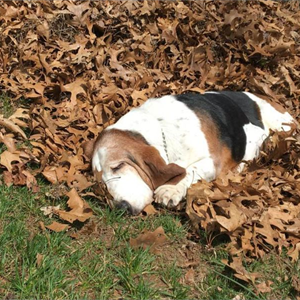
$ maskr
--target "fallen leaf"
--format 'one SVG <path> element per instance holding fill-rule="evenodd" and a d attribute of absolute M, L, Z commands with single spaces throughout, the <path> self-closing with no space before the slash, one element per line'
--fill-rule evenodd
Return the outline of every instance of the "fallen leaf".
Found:
<path fill-rule="evenodd" d="M 268 280 L 266 281 L 265 281 L 255 285 L 256 288 L 259 293 L 270 293 L 272 290 L 271 286 L 273 283 L 272 281 Z"/>
<path fill-rule="evenodd" d="M 15 141 L 11 135 L 3 135 L 0 131 L 0 142 L 4 143 L 7 148 L 8 151 L 12 153 L 13 153 L 17 150 L 16 149 Z"/>
<path fill-rule="evenodd" d="M 144 214 L 145 212 L 147 216 L 150 215 L 157 214 L 158 212 L 154 207 L 152 204 L 150 204 L 146 206 L 143 210 Z"/>
<path fill-rule="evenodd" d="M 43 213 L 45 216 L 49 216 L 49 218 L 52 218 L 53 214 L 55 214 L 56 211 L 60 209 L 60 205 L 56 205 L 58 206 L 49 206 L 41 207 L 40 209 Z"/>
<path fill-rule="evenodd" d="M 56 169 L 54 169 L 46 168 L 42 173 L 47 180 L 53 184 L 58 183 L 58 181 Z"/>
<path fill-rule="evenodd" d="M 141 234 L 136 238 L 135 239 L 131 238 L 129 242 L 131 247 L 135 249 L 141 247 L 144 249 L 149 248 L 151 253 L 159 254 L 161 250 L 160 247 L 166 244 L 168 240 L 165 234 L 163 227 L 159 226 L 156 230 L 152 232 L 150 231 L 146 231 Z"/>
<path fill-rule="evenodd" d="M 245 223 L 246 219 L 247 219 L 245 215 L 242 211 L 238 209 L 236 205 L 232 204 L 230 204 L 229 210 L 229 214 L 230 214 L 229 218 L 223 216 L 217 215 L 216 214 L 216 219 L 219 224 L 229 231 L 233 231 Z"/>
<path fill-rule="evenodd" d="M 27 139 L 26 135 L 22 129 L 12 121 L 8 119 L 7 119 L 0 115 L 0 125 L 12 131 L 13 132 L 20 134 L 23 138 L 23 139 Z"/>
<path fill-rule="evenodd" d="M 290 256 L 288 257 L 291 257 L 293 262 L 296 262 L 297 261 L 299 257 L 300 247 L 300 243 L 297 243 L 294 247 L 289 250 L 287 254 Z"/>
<path fill-rule="evenodd" d="M 300 280 L 299 276 L 295 275 L 293 275 L 292 278 L 292 285 L 294 289 L 298 292 L 300 292 Z"/>
<path fill-rule="evenodd" d="M 59 223 L 55 221 L 49 225 L 46 225 L 45 227 L 55 232 L 61 232 L 66 230 L 70 228 L 70 226 L 66 224 Z"/>
<path fill-rule="evenodd" d="M 252 273 L 247 271 L 243 265 L 243 262 L 241 257 L 237 256 L 233 256 L 231 262 L 229 262 L 226 260 L 222 260 L 222 262 L 234 271 L 235 271 L 234 276 L 246 282 L 251 282 L 249 283 L 255 284 L 255 280 L 261 276 L 258 272 Z"/>
<path fill-rule="evenodd" d="M 68 205 L 71 209 L 70 211 L 64 211 L 59 209 L 55 210 L 55 214 L 57 214 L 61 219 L 66 221 L 70 223 L 72 223 L 77 220 L 81 222 L 84 222 L 90 218 L 93 214 L 93 212 L 89 205 L 84 201 L 82 200 L 74 188 L 71 191 L 66 194 L 69 198 L 69 199 L 67 203 Z"/>
<path fill-rule="evenodd" d="M 46 228 L 44 222 L 40 221 L 39 224 L 39 226 L 42 231 L 46 231 Z"/>
<path fill-rule="evenodd" d="M 13 177 L 12 173 L 8 171 L 4 171 L 3 174 L 3 176 L 4 182 L 6 186 L 11 186 L 9 185 L 13 184 Z"/>
<path fill-rule="evenodd" d="M 98 228 L 97 224 L 93 221 L 91 221 L 84 225 L 80 230 L 76 232 L 72 232 L 69 236 L 75 239 L 80 239 L 78 238 L 83 237 L 87 236 L 89 237 L 93 235 L 95 235 L 94 236 L 98 234 Z"/>
<path fill-rule="evenodd" d="M 0 164 L 6 167 L 9 172 L 12 172 L 12 162 L 21 162 L 20 154 L 16 153 L 12 153 L 7 150 L 0 154 Z"/>

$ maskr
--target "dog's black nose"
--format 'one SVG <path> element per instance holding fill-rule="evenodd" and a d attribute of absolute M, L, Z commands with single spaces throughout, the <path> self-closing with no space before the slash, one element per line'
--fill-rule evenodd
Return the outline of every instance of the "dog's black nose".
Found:
<path fill-rule="evenodd" d="M 127 201 L 123 200 L 119 202 L 115 205 L 117 209 L 123 210 L 130 214 L 133 214 L 133 210 L 132 207 Z"/>

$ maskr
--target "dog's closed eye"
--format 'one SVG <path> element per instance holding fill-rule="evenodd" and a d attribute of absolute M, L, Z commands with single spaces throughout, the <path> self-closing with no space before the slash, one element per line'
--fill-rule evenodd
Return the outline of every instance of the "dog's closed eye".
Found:
<path fill-rule="evenodd" d="M 114 173 L 115 172 L 121 169 L 125 164 L 123 162 L 118 165 L 114 167 L 111 167 L 111 169 Z"/>

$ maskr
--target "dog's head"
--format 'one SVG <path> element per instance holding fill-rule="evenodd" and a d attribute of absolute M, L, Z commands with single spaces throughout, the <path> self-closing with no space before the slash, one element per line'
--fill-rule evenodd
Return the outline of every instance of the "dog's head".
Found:
<path fill-rule="evenodd" d="M 186 173 L 185 169 L 173 163 L 167 165 L 160 155 L 157 149 L 149 145 L 145 139 L 139 134 L 129 131 L 125 131 L 114 129 L 110 129 L 102 132 L 95 143 L 92 159 L 92 166 L 94 171 L 98 172 L 102 172 L 102 178 L 114 199 L 114 206 L 120 208 L 125 209 L 132 214 L 137 214 L 153 201 L 153 193 L 156 188 L 164 184 L 176 184 L 184 177 Z"/>

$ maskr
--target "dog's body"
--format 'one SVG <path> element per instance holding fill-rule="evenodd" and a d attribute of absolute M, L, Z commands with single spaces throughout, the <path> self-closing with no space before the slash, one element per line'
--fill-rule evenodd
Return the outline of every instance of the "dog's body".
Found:
<path fill-rule="evenodd" d="M 188 94 L 176 96 L 166 96 L 156 99 L 149 99 L 140 107 L 133 109 L 123 117 L 115 124 L 105 129 L 98 138 L 95 144 L 92 161 L 93 169 L 102 172 L 102 177 L 118 206 L 128 209 L 133 214 L 139 213 L 145 206 L 153 201 L 153 194 L 156 202 L 175 207 L 186 194 L 188 188 L 199 180 L 204 179 L 208 181 L 213 180 L 219 175 L 235 167 L 240 171 L 244 167 L 241 161 L 254 159 L 259 154 L 259 148 L 264 140 L 269 134 L 269 130 L 289 130 L 294 119 L 288 114 L 250 93 L 234 92 L 208 92 L 204 94 Z"/>

